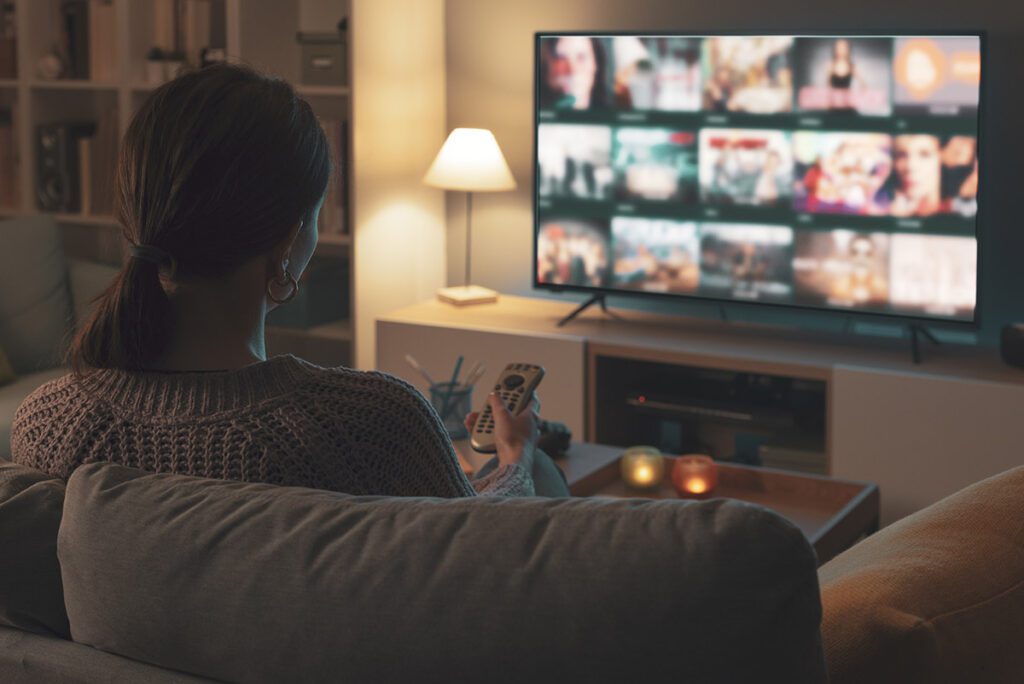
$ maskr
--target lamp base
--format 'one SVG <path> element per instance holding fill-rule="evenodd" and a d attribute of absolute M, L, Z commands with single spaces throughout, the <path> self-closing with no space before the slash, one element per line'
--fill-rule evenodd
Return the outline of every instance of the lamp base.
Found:
<path fill-rule="evenodd" d="M 498 301 L 498 293 L 493 290 L 479 286 L 473 285 L 466 285 L 443 288 L 437 291 L 437 298 L 442 301 L 457 306 L 465 306 L 488 303 L 492 303 Z"/>

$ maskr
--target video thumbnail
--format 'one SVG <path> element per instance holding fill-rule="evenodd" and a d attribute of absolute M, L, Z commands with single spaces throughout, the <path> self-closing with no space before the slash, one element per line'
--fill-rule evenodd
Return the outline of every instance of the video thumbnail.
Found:
<path fill-rule="evenodd" d="M 974 115 L 978 107 L 981 67 L 980 38 L 966 37 L 907 37 L 895 39 L 894 66 L 894 99 L 897 112 L 903 114 Z"/>
<path fill-rule="evenodd" d="M 700 279 L 698 231 L 696 223 L 621 217 L 612 219 L 612 240 L 614 259 L 612 274 L 612 285 L 618 288 L 651 292 L 690 293 L 696 292 Z"/>
<path fill-rule="evenodd" d="M 744 36 L 740 37 L 719 36 L 706 38 L 703 45 L 704 93 L 703 109 L 713 112 L 743 112 L 761 114 L 770 114 L 791 111 L 793 100 L 793 77 L 791 59 L 792 37 L 778 36 Z"/>
<path fill-rule="evenodd" d="M 609 268 L 609 257 L 610 251 L 607 221 L 570 220 L 544 220 L 539 230 L 537 240 L 537 276 L 539 282 L 558 285 L 600 287 L 606 285 Z"/>
<path fill-rule="evenodd" d="M 886 116 L 892 112 L 892 104 L 890 100 L 892 39 L 867 37 L 849 38 L 824 38 L 806 37 L 795 40 L 795 67 L 798 110 L 804 111 L 823 111 L 856 113 L 867 115 Z"/>
<path fill-rule="evenodd" d="M 915 313 L 972 319 L 976 302 L 977 248 L 975 238 L 910 234 L 894 234 L 891 241 L 890 302 L 894 308 Z"/>
<path fill-rule="evenodd" d="M 889 214 L 899 217 L 928 216 L 939 213 L 955 213 L 969 218 L 977 213 L 978 163 L 976 139 L 971 136 L 951 136 L 943 138 L 933 135 L 911 134 L 895 136 L 893 144 L 893 170 L 885 190 L 889 203 Z"/>
<path fill-rule="evenodd" d="M 793 167 L 792 153 L 788 132 L 754 129 L 725 129 L 707 128 L 700 131 L 699 175 L 702 200 L 708 203 L 763 206 L 785 205 L 790 201 Z"/>
<path fill-rule="evenodd" d="M 797 231 L 793 268 L 797 300 L 808 305 L 859 308 L 885 308 L 888 302 L 889 292 L 889 235 L 885 233 L 872 233 L 840 229 L 827 232 Z"/>
<path fill-rule="evenodd" d="M 698 111 L 701 107 L 701 82 L 700 39 L 687 37 L 629 37 L 612 38 L 612 50 L 614 57 L 614 102 L 619 109 L 672 111 Z"/>
<path fill-rule="evenodd" d="M 703 223 L 700 228 L 700 290 L 710 296 L 748 300 L 789 300 L 792 294 L 792 266 L 793 232 L 791 228 L 783 226 L 744 224 L 713 224 Z"/>
<path fill-rule="evenodd" d="M 562 36 L 542 39 L 540 43 L 540 56 L 538 92 L 539 105 L 543 109 L 570 109 L 583 110 L 608 108 L 612 106 L 611 69 L 609 62 L 609 39 L 584 36 Z"/>
<path fill-rule="evenodd" d="M 537 153 L 540 177 L 538 185 L 541 197 L 555 197 L 602 200 L 611 198 L 614 175 L 610 164 L 612 135 L 611 127 L 595 125 L 556 124 L 543 124 L 538 127 Z"/>
<path fill-rule="evenodd" d="M 616 195 L 619 199 L 671 200 L 690 203 L 696 201 L 698 172 L 696 134 L 692 132 L 661 128 L 638 128 L 626 127 L 615 130 L 613 168 L 615 177 Z"/>
<path fill-rule="evenodd" d="M 793 134 L 793 151 L 795 158 L 794 209 L 801 212 L 871 215 L 883 215 L 887 212 L 888 202 L 884 189 L 892 170 L 891 149 L 892 141 L 890 135 L 873 133 L 831 133 L 807 131 L 799 131 Z"/>

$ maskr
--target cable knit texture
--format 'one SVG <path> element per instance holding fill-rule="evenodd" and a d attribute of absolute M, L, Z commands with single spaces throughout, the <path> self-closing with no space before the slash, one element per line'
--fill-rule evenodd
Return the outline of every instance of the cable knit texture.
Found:
<path fill-rule="evenodd" d="M 323 489 L 359 495 L 462 497 L 475 495 L 532 496 L 534 491 L 531 475 L 519 465 L 508 465 L 472 483 L 460 468 L 452 443 L 432 406 L 410 385 L 388 374 L 315 366 L 291 356 L 281 356 L 237 370 L 206 373 L 141 373 L 106 369 L 93 371 L 81 379 L 69 374 L 42 386 L 23 402 L 16 414 L 12 432 L 13 460 L 65 479 L 81 464 L 107 460 L 149 471 Z"/>

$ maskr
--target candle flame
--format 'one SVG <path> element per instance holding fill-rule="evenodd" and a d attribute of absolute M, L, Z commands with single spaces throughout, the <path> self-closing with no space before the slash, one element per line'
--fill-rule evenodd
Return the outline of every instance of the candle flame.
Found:
<path fill-rule="evenodd" d="M 652 468 L 646 464 L 639 464 L 634 471 L 634 478 L 636 483 L 641 484 L 647 484 L 652 482 L 654 474 Z"/>
<path fill-rule="evenodd" d="M 685 486 L 686 490 L 694 494 L 702 494 L 708 490 L 708 484 L 705 480 L 698 478 L 691 478 L 686 481 Z"/>

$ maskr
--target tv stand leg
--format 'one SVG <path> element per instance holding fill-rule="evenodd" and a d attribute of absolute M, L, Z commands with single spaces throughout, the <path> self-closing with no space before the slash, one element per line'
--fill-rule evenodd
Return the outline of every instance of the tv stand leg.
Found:
<path fill-rule="evenodd" d="M 920 348 L 919 335 L 923 337 L 934 345 L 941 344 L 927 328 L 919 324 L 910 324 L 909 328 L 911 345 L 912 362 L 916 365 L 922 363 Z"/>
<path fill-rule="evenodd" d="M 562 327 L 574 319 L 589 307 L 595 304 L 599 304 L 603 313 L 610 314 L 606 302 L 606 297 L 602 294 L 595 294 L 581 304 L 569 314 L 563 318 L 557 323 L 557 327 Z"/>

